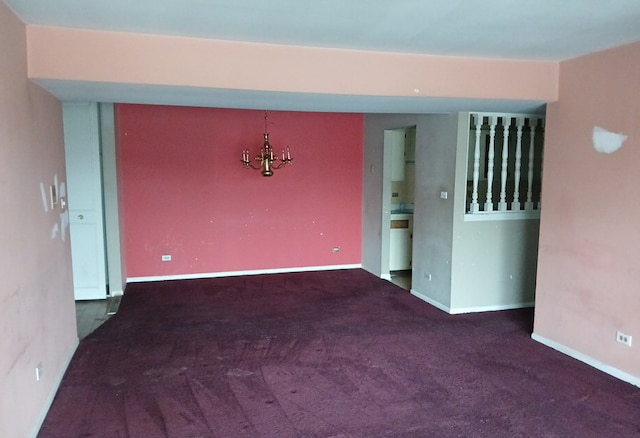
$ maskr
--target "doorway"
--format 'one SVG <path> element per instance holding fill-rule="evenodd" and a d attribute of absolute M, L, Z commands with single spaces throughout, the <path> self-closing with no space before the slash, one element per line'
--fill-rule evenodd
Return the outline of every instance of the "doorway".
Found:
<path fill-rule="evenodd" d="M 388 255 L 383 260 L 382 272 L 384 277 L 407 290 L 411 290 L 412 263 L 413 253 L 413 225 L 415 178 L 415 159 L 416 127 L 412 126 L 384 131 L 384 156 L 385 164 L 383 198 L 383 244 L 382 253 Z"/>

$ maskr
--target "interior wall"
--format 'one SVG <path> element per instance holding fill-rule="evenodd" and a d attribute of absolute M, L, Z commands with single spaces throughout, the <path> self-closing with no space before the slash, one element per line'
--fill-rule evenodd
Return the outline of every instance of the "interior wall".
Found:
<path fill-rule="evenodd" d="M 637 265 L 640 243 L 637 218 L 640 213 L 640 205 L 635 201 L 640 180 L 638 165 L 640 161 L 640 100 L 637 95 L 640 88 L 640 42 L 563 62 L 560 67 L 560 101 L 548 105 L 543 185 L 543 207 L 541 215 L 534 337 L 615 374 L 620 372 L 640 385 L 640 308 L 639 290 L 640 274 Z M 600 153 L 594 148 L 593 130 L 596 126 L 628 136 L 621 148 L 612 153 Z M 635 336 L 631 348 L 616 342 L 616 331 Z"/>
<path fill-rule="evenodd" d="M 254 271 L 259 270 L 349 266 L 362 264 L 363 115 L 353 114 L 305 113 L 272 111 L 268 112 L 268 129 L 271 144 L 279 154 L 284 146 L 290 146 L 294 165 L 276 170 L 273 177 L 263 177 L 259 171 L 242 168 L 241 151 L 249 147 L 253 156 L 262 148 L 265 123 L 263 111 L 136 105 L 118 105 L 116 109 L 118 145 L 126 234 L 125 249 L 127 277 L 131 278 Z M 162 262 L 162 255 L 171 255 L 171 262 Z"/>
<path fill-rule="evenodd" d="M 538 248 L 539 220 L 497 220 L 465 221 L 469 134 L 469 113 L 461 113 L 458 122 L 455 194 L 453 217 L 453 244 L 450 313 L 495 310 L 532 306 L 534 301 Z"/>
<path fill-rule="evenodd" d="M 384 191 L 383 176 L 391 171 L 384 172 L 384 166 L 390 166 L 390 160 L 384 160 L 384 131 L 416 126 L 414 214 L 413 222 L 412 292 L 431 303 L 443 303 L 448 307 L 450 289 L 452 214 L 452 200 L 440 200 L 440 190 L 453 191 L 455 164 L 457 115 L 416 115 L 372 114 L 365 117 L 365 141 L 363 231 L 363 267 L 379 277 L 389 272 L 384 270 L 388 263 L 388 254 L 382 252 L 384 232 L 382 227 L 390 225 L 390 182 Z"/>
<path fill-rule="evenodd" d="M 21 438 L 35 435 L 53 397 L 66 366 L 78 342 L 76 328 L 67 215 L 60 203 L 52 207 L 49 198 L 49 186 L 56 187 L 58 195 L 66 197 L 64 148 L 61 104 L 27 79 L 26 26 L 0 1 L 0 52 L 3 56 L 0 68 L 0 193 L 4 210 L 0 218 L 1 237 L 0 258 L 3 285 L 0 289 L 0 331 L 3 335 L 0 349 L 0 437 Z M 36 368 L 40 363 L 43 371 L 40 381 L 36 381 Z"/>
<path fill-rule="evenodd" d="M 363 266 L 374 274 L 384 276 L 385 254 L 381 250 L 384 246 L 384 226 L 390 219 L 384 214 L 389 206 L 383 201 L 391 195 L 384 192 L 383 175 L 384 165 L 383 146 L 384 130 L 416 125 L 415 188 L 414 213 L 412 294 L 448 312 L 456 313 L 520 307 L 533 304 L 535 285 L 538 229 L 539 222 L 535 220 L 471 222 L 464 221 L 468 131 L 468 114 L 406 116 L 396 115 L 368 115 L 366 119 L 365 140 L 365 181 L 363 223 Z"/>
<path fill-rule="evenodd" d="M 450 306 L 453 218 L 453 213 L 456 164 L 457 114 L 441 114 L 420 117 L 416 133 L 413 261 L 412 293 L 440 308 L 446 309 Z M 447 200 L 441 197 L 442 192 L 447 192 Z"/>

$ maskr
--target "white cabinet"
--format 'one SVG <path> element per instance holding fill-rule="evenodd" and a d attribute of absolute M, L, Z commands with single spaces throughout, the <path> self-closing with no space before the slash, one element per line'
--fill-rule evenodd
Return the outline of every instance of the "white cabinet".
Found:
<path fill-rule="evenodd" d="M 390 246 L 389 271 L 406 270 L 411 269 L 412 249 L 412 245 L 413 219 L 411 214 L 391 214 Z"/>

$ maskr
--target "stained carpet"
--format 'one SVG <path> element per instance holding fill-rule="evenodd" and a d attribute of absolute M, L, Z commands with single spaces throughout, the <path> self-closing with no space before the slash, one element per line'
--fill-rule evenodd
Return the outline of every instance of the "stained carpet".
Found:
<path fill-rule="evenodd" d="M 336 437 L 640 437 L 640 390 L 531 340 L 532 309 L 452 316 L 433 308 L 402 289 L 361 270 L 347 270 L 129 284 L 117 314 L 80 343 L 40 432 L 39 437 Z"/>

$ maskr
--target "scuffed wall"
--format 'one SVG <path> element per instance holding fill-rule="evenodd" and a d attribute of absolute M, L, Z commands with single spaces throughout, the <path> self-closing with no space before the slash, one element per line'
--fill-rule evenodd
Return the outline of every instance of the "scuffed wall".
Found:
<path fill-rule="evenodd" d="M 118 105 L 116 109 L 119 160 L 126 234 L 125 250 L 128 277 L 137 279 L 161 276 L 203 275 L 266 270 L 283 270 L 361 265 L 362 241 L 362 204 L 363 116 L 358 114 L 339 114 L 269 111 L 267 125 L 271 143 L 277 154 L 286 146 L 290 147 L 293 165 L 276 170 L 272 177 L 263 177 L 259 171 L 242 168 L 242 149 L 250 148 L 252 156 L 258 153 L 263 141 L 265 122 L 263 111 L 138 105 Z M 171 261 L 162 262 L 162 255 L 171 255 Z"/>
<path fill-rule="evenodd" d="M 544 199 L 541 220 L 534 334 L 535 338 L 622 378 L 640 384 L 640 290 L 640 271 L 637 266 L 640 250 L 638 187 L 640 183 L 640 125 L 638 121 L 640 114 L 640 42 L 560 63 L 560 100 L 548 106 L 543 186 Z M 599 147 L 594 140 L 594 127 L 600 127 L 613 134 L 623 133 L 624 141 L 613 143 L 607 140 Z M 615 341 L 618 330 L 634 337 L 631 348 Z"/>
<path fill-rule="evenodd" d="M 27 79 L 26 40 L 25 27 L 4 4 L 0 1 L 0 53 L 4 54 L 0 67 L 0 193 L 4 210 L 0 217 L 0 263 L 3 285 L 0 289 L 0 389 L 0 436 L 7 438 L 24 438 L 35 434 L 46 412 L 77 343 L 68 228 L 68 219 L 61 200 L 66 196 L 61 104 Z M 39 381 L 35 378 L 37 366 L 42 371 Z"/>

